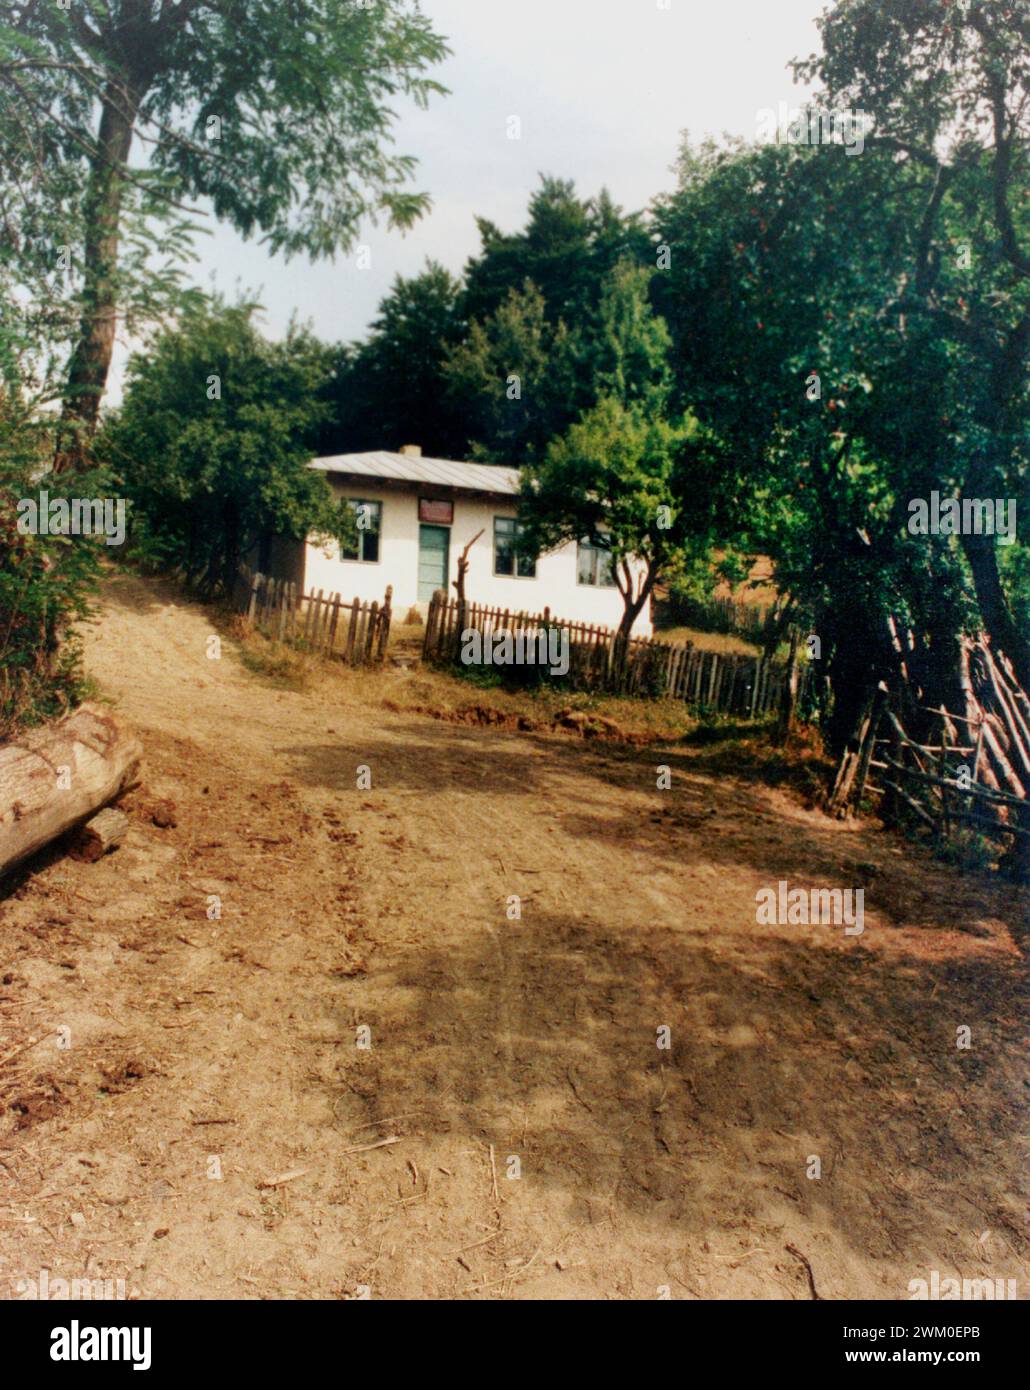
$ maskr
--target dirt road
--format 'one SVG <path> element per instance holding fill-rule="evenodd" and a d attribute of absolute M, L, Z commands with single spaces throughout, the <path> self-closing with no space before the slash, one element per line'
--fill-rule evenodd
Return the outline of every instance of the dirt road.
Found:
<path fill-rule="evenodd" d="M 706 754 L 462 727 L 381 707 L 381 683 L 404 674 L 359 677 L 339 693 L 285 691 L 244 668 L 229 641 L 209 660 L 210 615 L 158 584 L 122 576 L 108 582 L 102 619 L 89 636 L 89 668 L 146 743 L 146 790 L 123 848 L 92 867 L 54 856 L 0 904 L 0 1057 L 35 1034 L 42 1040 L 0 1068 L 0 1296 L 18 1297 L 25 1278 L 114 1279 L 133 1297 L 811 1298 L 908 1297 L 909 1281 L 930 1276 L 1027 1280 L 1025 1075 L 1025 897 L 943 867 L 876 831 L 843 828 L 760 783 L 715 774 Z M 864 887 L 866 931 L 756 924 L 755 893 L 784 879 L 795 885 Z M 175 827 L 152 824 L 154 798 L 175 802 Z M 657 790 L 658 764 L 671 767 L 672 789 Z"/>

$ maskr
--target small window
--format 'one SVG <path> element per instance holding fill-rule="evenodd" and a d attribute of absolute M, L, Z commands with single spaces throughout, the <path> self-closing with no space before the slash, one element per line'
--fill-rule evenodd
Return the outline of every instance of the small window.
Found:
<path fill-rule="evenodd" d="M 347 560 L 374 563 L 379 561 L 382 503 L 378 501 L 365 501 L 358 499 L 347 499 L 349 505 L 355 513 L 358 531 L 356 541 L 351 547 L 341 546 L 341 558 Z"/>
<path fill-rule="evenodd" d="M 529 578 L 536 578 L 536 560 L 519 553 L 518 547 L 523 529 L 515 518 L 495 517 L 494 522 L 494 574 L 498 576 Z"/>
<path fill-rule="evenodd" d="M 578 567 L 577 580 L 578 584 L 603 587 L 615 587 L 611 552 L 585 538 L 579 542 L 577 562 Z"/>

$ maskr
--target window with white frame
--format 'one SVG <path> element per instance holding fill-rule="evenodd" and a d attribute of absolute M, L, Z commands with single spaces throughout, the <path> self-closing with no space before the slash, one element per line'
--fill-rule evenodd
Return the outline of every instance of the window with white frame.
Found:
<path fill-rule="evenodd" d="M 516 518 L 494 517 L 494 575 L 499 576 L 526 578 L 536 578 L 536 559 L 519 553 L 519 545 L 523 530 Z"/>
<path fill-rule="evenodd" d="M 354 512 L 357 529 L 356 540 L 350 545 L 341 545 L 341 559 L 375 564 L 380 558 L 380 543 L 382 504 L 378 501 L 366 501 L 358 499 L 347 499 L 348 504 Z"/>

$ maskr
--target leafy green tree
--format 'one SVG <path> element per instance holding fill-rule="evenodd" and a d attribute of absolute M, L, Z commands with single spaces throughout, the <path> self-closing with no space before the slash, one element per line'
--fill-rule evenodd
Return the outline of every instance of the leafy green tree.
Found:
<path fill-rule="evenodd" d="M 580 199 L 572 181 L 545 176 L 530 201 L 527 226 L 516 233 L 506 234 L 485 218 L 477 219 L 482 243 L 481 251 L 465 268 L 464 318 L 484 322 L 514 293 L 520 293 L 526 281 L 534 283 L 543 298 L 545 318 L 553 325 L 560 320 L 573 330 L 593 309 L 597 283 L 622 259 L 649 266 L 655 261 L 650 235 L 640 214 L 624 214 L 604 189 L 596 199 Z"/>
<path fill-rule="evenodd" d="M 516 467 L 541 453 L 553 437 L 567 427 L 584 401 L 577 360 L 578 345 L 561 320 L 553 327 L 546 318 L 544 298 L 536 286 L 527 281 L 521 292 L 513 290 L 486 322 L 473 322 L 467 337 L 448 354 L 444 369 L 449 391 L 464 417 L 475 457 Z"/>
<path fill-rule="evenodd" d="M 326 452 L 395 447 L 402 442 L 419 442 L 429 454 L 461 457 L 473 449 L 479 457 L 517 464 L 563 429 L 597 396 L 581 385 L 591 368 L 579 361 L 585 339 L 597 329 L 597 288 L 619 263 L 652 264 L 655 258 L 650 235 L 639 214 L 625 215 L 605 190 L 595 199 L 579 199 L 571 182 L 545 177 L 530 203 L 527 227 L 510 235 L 481 218 L 482 252 L 467 265 L 465 282 L 459 282 L 434 262 L 413 279 L 397 278 L 366 341 L 336 348 L 333 377 L 328 393 L 334 412 L 318 447 Z"/>
<path fill-rule="evenodd" d="M 59 715 L 78 700 L 82 687 L 81 649 L 77 639 L 64 637 L 71 624 L 86 616 L 99 571 L 99 545 L 91 537 L 40 533 L 21 524 L 24 518 L 19 505 L 24 499 L 39 502 L 40 480 L 52 447 L 52 433 L 46 414 L 37 408 L 42 384 L 23 371 L 25 347 L 12 330 L 13 314 L 0 321 L 0 743 L 20 726 Z M 81 478 L 83 495 L 104 495 L 104 480 L 94 472 Z"/>
<path fill-rule="evenodd" d="M 261 233 L 273 252 L 329 256 L 353 243 L 362 217 L 379 213 L 406 227 L 424 210 L 427 198 L 406 188 L 414 160 L 387 152 L 393 98 L 406 95 L 423 104 L 442 87 L 426 73 L 448 50 L 411 0 L 379 0 L 370 6 L 327 0 L 80 0 L 65 6 L 27 2 L 8 7 L 0 24 L 0 162 L 6 170 L 0 195 L 7 210 L 21 197 L 29 207 L 12 225 L 22 265 L 43 256 L 49 269 L 57 266 L 60 236 L 71 253 L 79 321 L 69 364 L 57 468 L 73 466 L 96 425 L 119 314 L 133 296 L 152 308 L 154 255 L 182 259 L 187 229 L 180 214 L 186 199 L 208 199 L 215 215 L 246 236 Z M 147 141 L 147 163 L 135 167 L 130 157 L 137 141 Z"/>
<path fill-rule="evenodd" d="M 876 120 L 863 158 L 888 166 L 897 187 L 909 187 L 915 196 L 905 200 L 902 271 L 880 303 L 885 322 L 922 323 L 948 348 L 947 379 L 927 375 L 926 387 L 962 400 L 961 427 L 952 433 L 951 470 L 964 497 L 1026 497 L 1030 470 L 1030 200 L 1030 3 L 1026 0 L 969 0 L 961 5 L 939 0 L 853 0 L 828 12 L 820 19 L 823 53 L 796 66 L 800 76 L 821 82 L 827 105 L 873 111 Z M 1030 635 L 1016 622 L 1000 574 L 996 538 L 983 534 L 963 534 L 960 542 L 971 573 L 983 627 L 1009 656 L 1024 685 L 1030 684 Z"/>
<path fill-rule="evenodd" d="M 623 599 L 624 609 L 619 631 L 625 641 L 659 580 L 669 579 L 710 542 L 718 484 L 701 431 L 691 417 L 671 419 L 667 415 L 672 383 L 668 360 L 670 338 L 665 322 L 651 310 L 648 292 L 651 271 L 619 261 L 605 280 L 594 320 L 580 342 L 579 360 L 588 403 L 581 415 L 538 456 L 530 457 L 523 471 L 520 511 L 525 549 L 533 553 L 583 539 L 607 553 L 611 576 Z"/>
<path fill-rule="evenodd" d="M 774 557 L 779 582 L 811 617 L 835 696 L 829 734 L 834 745 L 849 737 L 867 682 L 895 675 L 897 663 L 889 621 L 913 632 L 917 648 L 908 668 L 932 701 L 955 698 L 957 639 L 965 624 L 976 625 L 957 546 L 946 537 L 911 537 L 907 530 L 909 499 L 960 486 L 974 428 L 964 386 L 961 351 L 924 317 L 886 313 L 905 275 L 924 204 L 921 183 L 893 161 L 847 158 L 840 147 L 708 147 L 684 152 L 679 190 L 655 208 L 659 232 L 672 248 L 672 267 L 654 278 L 655 297 L 672 329 L 677 390 L 722 443 L 726 473 L 739 507 L 725 536 Z M 951 229 L 962 226 L 956 208 Z"/>
<path fill-rule="evenodd" d="M 847 478 L 834 441 L 841 387 L 858 376 L 850 357 L 842 357 L 831 333 L 840 304 L 826 302 L 841 269 L 838 238 L 827 238 L 834 198 L 825 190 L 833 171 L 809 152 L 775 147 L 718 146 L 709 142 L 696 149 L 685 145 L 679 162 L 679 188 L 654 208 L 658 233 L 671 250 L 671 265 L 654 275 L 653 295 L 672 332 L 676 400 L 691 407 L 719 442 L 727 508 L 716 517 L 717 541 L 772 556 L 781 590 L 814 616 L 826 663 L 847 690 L 846 669 L 861 649 L 874 669 L 877 655 L 889 661 L 889 640 L 881 605 L 870 604 L 868 590 L 850 570 L 866 563 L 865 547 L 854 527 L 869 525 L 869 512 L 843 506 Z M 814 371 L 826 379 L 825 401 L 808 401 L 805 383 Z M 841 642 L 831 639 L 829 627 L 841 618 Z M 849 277 L 840 292 L 845 299 L 854 289 Z"/>
<path fill-rule="evenodd" d="M 697 441 L 697 427 L 687 422 L 673 423 L 608 395 L 592 407 L 561 436 L 552 442 L 541 462 L 524 468 L 520 508 L 523 525 L 521 543 L 527 553 L 545 552 L 568 542 L 587 541 L 607 555 L 611 576 L 625 605 L 618 633 L 624 643 L 658 582 L 710 541 L 708 522 L 703 505 L 702 458 L 688 447 Z M 694 486 L 694 506 L 683 505 L 691 482 Z"/>
<path fill-rule="evenodd" d="M 429 262 L 425 270 L 414 278 L 397 277 L 389 294 L 384 298 L 367 342 L 337 350 L 327 396 L 332 412 L 319 440 L 319 452 L 326 454 L 399 447 L 403 443 L 419 443 L 429 456 L 462 457 L 468 439 L 461 411 L 449 391 L 445 369 L 447 353 L 460 342 L 463 327 L 459 314 L 460 283 L 436 262 Z"/>
<path fill-rule="evenodd" d="M 353 513 L 333 498 L 325 476 L 309 468 L 313 442 L 326 410 L 319 398 L 327 372 L 325 350 L 305 332 L 293 329 L 282 343 L 266 342 L 254 325 L 255 305 L 215 305 L 188 313 L 177 326 L 158 332 L 147 351 L 130 359 L 124 405 L 102 432 L 101 447 L 131 504 L 134 544 L 138 552 L 164 564 L 181 564 L 191 577 L 206 573 L 209 586 L 231 587 L 242 560 L 266 534 L 301 542 L 309 535 L 347 542 L 353 538 Z"/>
<path fill-rule="evenodd" d="M 545 299 L 537 286 L 528 280 L 520 291 L 511 291 L 498 310 L 483 322 L 473 322 L 465 339 L 449 353 L 445 369 L 451 395 L 461 407 L 477 457 L 517 467 L 542 457 L 550 443 L 604 396 L 662 410 L 672 382 L 667 357 L 670 336 L 663 322 L 652 314 L 648 293 L 649 271 L 628 261 L 618 261 L 593 292 L 595 302 L 572 329 L 560 318 L 555 325 L 548 320 Z"/>
<path fill-rule="evenodd" d="M 579 332 L 580 363 L 595 399 L 611 397 L 628 406 L 639 405 L 649 412 L 662 413 L 668 407 L 673 381 L 669 358 L 672 339 L 665 321 L 653 311 L 648 291 L 653 272 L 625 260 L 616 262 L 601 283 L 597 309 Z"/>

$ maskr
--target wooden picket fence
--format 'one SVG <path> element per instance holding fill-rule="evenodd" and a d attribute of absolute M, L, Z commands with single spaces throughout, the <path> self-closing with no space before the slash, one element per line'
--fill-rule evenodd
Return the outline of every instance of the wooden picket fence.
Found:
<path fill-rule="evenodd" d="M 260 630 L 277 641 L 292 643 L 321 656 L 340 659 L 354 666 L 372 666 L 381 664 L 385 656 L 390 631 L 392 588 L 387 586 L 384 603 L 362 601 L 356 596 L 352 603 L 345 603 L 337 593 L 326 594 L 324 590 L 303 594 L 295 583 L 242 569 L 236 589 L 235 607 Z"/>
<path fill-rule="evenodd" d="M 666 602 L 665 609 L 669 625 L 683 625 L 705 631 L 736 635 L 755 644 L 761 644 L 769 637 L 780 618 L 780 609 L 774 604 L 755 605 L 727 596 L 699 600 L 684 598 L 671 598 Z"/>
<path fill-rule="evenodd" d="M 566 681 L 575 687 L 615 693 L 675 697 L 703 711 L 759 720 L 780 707 L 788 668 L 763 657 L 722 653 L 697 648 L 691 643 L 664 643 L 655 639 L 631 639 L 621 657 L 615 629 L 554 618 L 546 607 L 541 615 L 503 610 L 472 603 L 462 605 L 439 589 L 430 602 L 423 644 L 423 660 L 450 663 L 459 662 L 461 631 L 528 633 L 554 628 L 568 631 L 570 666 Z M 807 666 L 802 672 L 799 698 L 803 697 L 809 674 Z"/>

